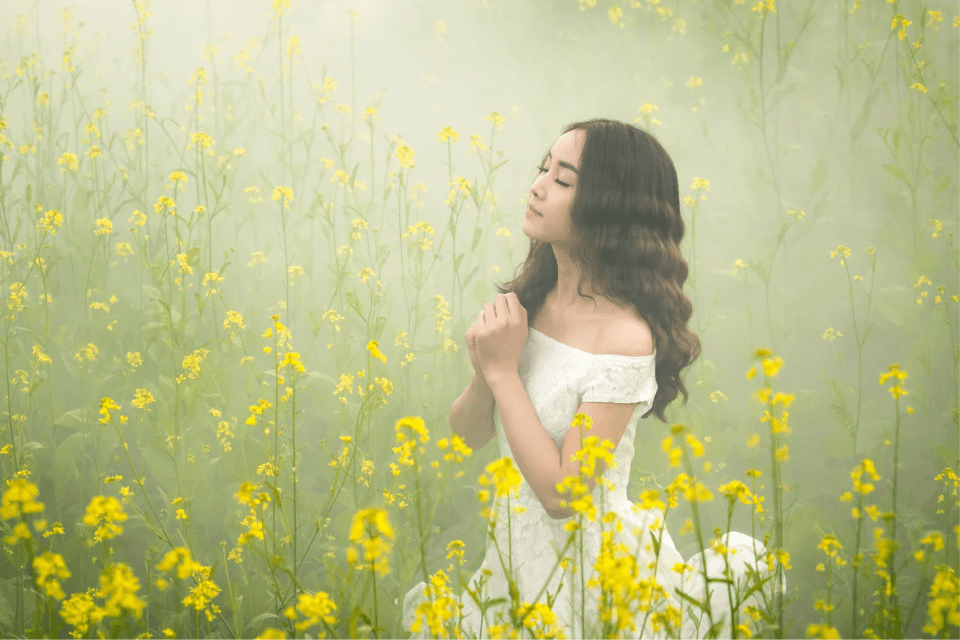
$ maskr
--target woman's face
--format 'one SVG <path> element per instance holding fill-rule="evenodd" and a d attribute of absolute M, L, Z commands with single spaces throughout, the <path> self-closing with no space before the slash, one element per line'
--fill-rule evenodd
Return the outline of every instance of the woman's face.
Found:
<path fill-rule="evenodd" d="M 563 134 L 556 142 L 539 168 L 540 172 L 531 186 L 523 228 L 525 234 L 547 242 L 566 241 L 570 235 L 570 213 L 579 177 L 578 172 L 584 140 L 584 132 L 578 129 Z"/>

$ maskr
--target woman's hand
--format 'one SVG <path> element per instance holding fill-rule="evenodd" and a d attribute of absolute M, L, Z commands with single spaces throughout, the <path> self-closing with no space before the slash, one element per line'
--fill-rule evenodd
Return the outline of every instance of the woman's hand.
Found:
<path fill-rule="evenodd" d="M 474 374 L 480 382 L 486 383 L 485 379 L 483 375 L 477 351 L 476 337 L 478 331 L 482 325 L 483 312 L 481 312 L 473 324 L 467 331 L 465 335 L 465 339 L 467 346 L 470 360 L 474 369 Z"/>
<path fill-rule="evenodd" d="M 505 294 L 498 294 L 494 304 L 486 304 L 483 312 L 478 319 L 480 326 L 475 329 L 476 352 L 481 371 L 488 385 L 492 382 L 494 378 L 518 373 L 520 357 L 528 336 L 528 323 L 526 310 L 520 303 L 515 292 Z"/>

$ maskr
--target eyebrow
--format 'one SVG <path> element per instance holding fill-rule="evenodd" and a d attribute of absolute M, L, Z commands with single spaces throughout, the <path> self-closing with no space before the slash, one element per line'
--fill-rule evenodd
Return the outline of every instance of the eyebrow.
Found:
<path fill-rule="evenodd" d="M 559 161 L 559 165 L 575 172 L 579 177 L 579 172 L 577 168 L 572 165 L 571 164 L 561 160 Z M 547 156 L 545 157 L 551 158 L 553 153 L 548 151 Z"/>

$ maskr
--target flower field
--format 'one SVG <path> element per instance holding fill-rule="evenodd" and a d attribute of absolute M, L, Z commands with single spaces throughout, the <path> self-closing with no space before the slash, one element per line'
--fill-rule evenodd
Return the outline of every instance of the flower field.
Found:
<path fill-rule="evenodd" d="M 960 634 L 960 339 L 958 318 L 959 20 L 955 3 L 896 0 L 676 0 L 372 3 L 366 8 L 292 0 L 187 3 L 115 2 L 116 19 L 76 6 L 15 0 L 0 7 L 0 340 L 5 382 L 0 417 L 0 637 L 403 638 L 403 596 L 419 580 L 430 585 L 413 630 L 433 637 L 460 637 L 456 603 L 494 531 L 493 504 L 513 500 L 523 476 L 491 445 L 475 452 L 451 432 L 447 414 L 472 375 L 463 337 L 476 314 L 525 257 L 529 239 L 519 230 L 534 165 L 565 123 L 582 116 L 620 118 L 657 135 L 679 172 L 694 330 L 704 351 L 684 374 L 690 396 L 670 407 L 672 423 L 639 422 L 629 493 L 638 508 L 662 511 L 654 538 L 669 530 L 685 558 L 710 548 L 729 557 L 720 536 L 735 529 L 765 541 L 773 578 L 718 585 L 741 602 L 756 592 L 765 605 L 737 607 L 732 620 L 716 620 L 704 602 L 683 601 L 705 636 L 764 637 L 954 638 Z M 556 563 L 602 595 L 601 625 L 585 637 L 632 637 L 649 622 L 663 637 L 676 637 L 680 616 L 625 549 L 604 545 L 597 567 L 575 567 L 583 522 L 604 520 L 603 483 L 571 505 L 569 554 Z M 509 603 L 489 637 L 564 637 L 545 600 Z M 588 436 L 580 453 L 587 476 L 613 447 Z M 494 95 L 503 106 L 477 108 L 513 75 L 522 78 L 524 95 Z M 426 78 L 416 87 L 387 70 L 396 58 Z M 479 56 L 469 38 L 506 33 Z M 226 32 L 235 15 L 255 14 L 247 31 Z M 479 87 L 460 97 L 463 76 Z"/>

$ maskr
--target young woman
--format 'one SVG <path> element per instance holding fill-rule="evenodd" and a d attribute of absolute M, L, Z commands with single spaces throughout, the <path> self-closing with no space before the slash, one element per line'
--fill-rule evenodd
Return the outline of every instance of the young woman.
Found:
<path fill-rule="evenodd" d="M 598 460 L 596 475 L 606 484 L 605 509 L 616 513 L 621 526 L 614 538 L 637 563 L 636 583 L 658 584 L 664 591 L 652 600 L 655 611 L 684 610 L 673 622 L 673 635 L 698 638 L 707 634 L 708 620 L 676 595 L 677 589 L 697 600 L 706 600 L 701 553 L 685 563 L 667 530 L 659 538 L 664 512 L 653 505 L 634 505 L 627 494 L 637 421 L 652 414 L 665 423 L 664 408 L 680 393 L 688 397 L 680 372 L 699 356 L 700 340 L 686 326 L 693 307 L 681 289 L 689 270 L 679 247 L 684 232 L 676 170 L 669 156 L 653 136 L 631 125 L 603 119 L 569 124 L 543 160 L 530 190 L 522 228 L 532 241 L 521 271 L 481 313 L 465 336 L 474 370 L 471 392 L 495 404 L 499 424 L 477 424 L 477 415 L 451 413 L 451 427 L 477 449 L 496 437 L 501 457 L 509 457 L 522 476 L 518 499 L 512 497 L 509 532 L 505 497 L 497 504 L 496 544 L 488 544 L 484 561 L 467 585 L 483 598 L 505 598 L 482 616 L 471 595 L 460 595 L 466 637 L 490 637 L 492 627 L 510 619 L 509 573 L 516 583 L 520 603 L 552 600 L 557 625 L 569 639 L 601 633 L 597 588 L 584 588 L 598 574 L 594 568 L 602 542 L 602 530 L 615 531 L 616 523 L 602 524 L 599 516 L 584 522 L 582 561 L 576 546 L 565 547 L 570 535 L 567 525 L 579 515 L 565 502 L 577 499 L 557 484 L 580 473 L 580 462 L 572 457 L 581 448 L 580 427 L 572 425 L 575 413 L 588 414 L 593 426 L 583 434 L 612 442 L 615 467 Z M 746 582 L 747 564 L 769 576 L 763 543 L 737 531 L 722 541 L 731 551 L 729 558 L 734 581 Z M 718 637 L 730 637 L 730 607 L 726 583 L 710 583 L 713 622 L 724 620 Z M 661 619 L 639 613 L 631 636 L 664 637 L 671 633 Z M 404 626 L 409 630 L 425 597 L 423 581 L 405 595 Z M 705 555 L 709 577 L 723 578 L 724 559 L 710 548 Z M 595 507 L 600 509 L 600 492 L 592 478 L 587 481 Z M 660 448 L 653 435 L 640 437 L 643 446 Z M 410 637 L 431 637 L 426 622 Z M 756 593 L 739 607 L 762 605 Z M 558 558 L 566 556 L 572 561 L 554 570 Z"/>

